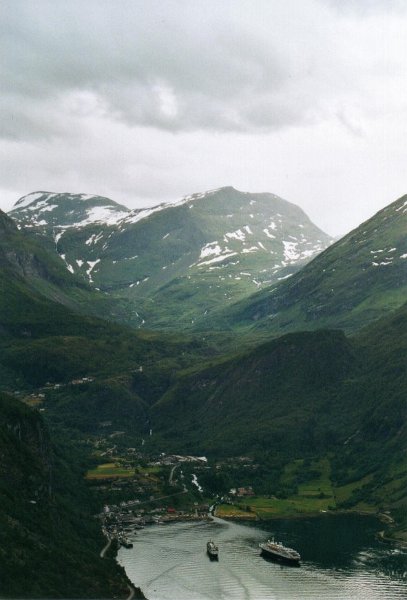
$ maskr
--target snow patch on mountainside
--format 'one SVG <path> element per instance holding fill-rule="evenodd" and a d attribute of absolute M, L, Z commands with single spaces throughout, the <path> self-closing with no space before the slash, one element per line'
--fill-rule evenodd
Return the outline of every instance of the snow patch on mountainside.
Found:
<path fill-rule="evenodd" d="M 108 199 L 88 194 L 70 194 L 43 192 L 35 192 L 23 197 L 17 201 L 11 213 L 11 217 L 17 210 L 22 216 L 26 226 L 45 226 L 49 224 L 43 219 L 38 221 L 38 216 L 45 212 L 50 212 L 56 209 L 64 207 L 64 202 L 70 201 L 70 209 L 65 213 L 65 218 L 77 219 L 76 222 L 66 224 L 66 221 L 59 224 L 58 227 L 70 228 L 80 228 L 95 223 L 102 223 L 108 225 L 113 225 L 126 216 L 131 211 L 123 209 Z M 88 206 L 92 202 L 96 206 Z"/>
<path fill-rule="evenodd" d="M 301 258 L 307 258 L 312 256 L 319 252 L 319 249 L 314 249 L 310 250 L 305 250 L 301 252 Z"/>
<path fill-rule="evenodd" d="M 74 269 L 72 265 L 68 263 L 66 259 L 66 255 L 64 254 L 60 254 L 61 259 L 63 260 L 66 266 L 67 270 L 74 274 Z"/>
<path fill-rule="evenodd" d="M 277 281 L 281 281 L 289 278 L 294 274 L 290 273 L 292 274 L 288 274 L 284 276 L 276 278 L 279 280 Z"/>
<path fill-rule="evenodd" d="M 298 242 L 291 242 L 283 240 L 282 242 L 284 247 L 284 256 L 285 260 L 292 261 L 298 260 L 300 256 L 300 252 L 298 250 L 297 245 L 298 247 Z"/>
<path fill-rule="evenodd" d="M 46 205 L 37 212 L 43 213 L 41 212 L 50 212 L 59 207 L 56 206 L 58 205 L 52 204 L 48 205 Z"/>
<path fill-rule="evenodd" d="M 264 232 L 268 238 L 272 239 L 276 239 L 276 236 L 272 234 L 267 230 L 269 229 L 263 229 Z"/>
<path fill-rule="evenodd" d="M 396 210 L 396 212 L 402 211 L 403 209 L 403 213 L 407 211 L 407 209 L 406 207 L 406 210 L 404 210 L 407 205 L 407 200 L 401 205 Z"/>
<path fill-rule="evenodd" d="M 87 218 L 72 226 L 83 227 L 87 225 L 99 222 L 103 223 L 107 225 L 114 225 L 123 218 L 127 216 L 127 212 L 119 211 L 113 207 L 107 206 L 98 206 L 90 208 L 87 212 Z"/>
<path fill-rule="evenodd" d="M 126 224 L 133 224 L 146 218 L 157 212 L 159 212 L 170 206 L 166 204 L 162 204 L 157 206 L 146 209 L 135 209 L 132 211 L 118 222 L 117 223 L 121 229 Z"/>
<path fill-rule="evenodd" d="M 21 208 L 26 207 L 32 203 L 36 200 L 43 197 L 43 196 L 47 194 L 47 192 L 34 192 L 24 196 L 17 201 L 14 206 L 16 208 Z"/>
<path fill-rule="evenodd" d="M 198 267 L 215 263 L 222 262 L 228 258 L 235 256 L 239 253 L 235 252 L 228 252 L 230 253 L 218 256 L 216 256 L 209 260 L 200 262 L 196 264 Z"/>
<path fill-rule="evenodd" d="M 217 241 L 216 241 L 206 244 L 201 250 L 199 259 L 201 259 L 211 255 L 220 255 L 222 251 Z"/>
<path fill-rule="evenodd" d="M 215 194 L 221 191 L 224 188 L 215 188 L 217 189 L 212 189 L 202 193 L 193 193 L 195 194 L 185 196 L 173 204 L 178 206 L 188 202 L 197 200 L 205 198 Z"/>
<path fill-rule="evenodd" d="M 199 193 L 187 196 L 186 196 L 175 202 L 171 203 L 163 203 L 149 208 L 141 209 L 135 209 L 132 211 L 121 220 L 117 221 L 117 225 L 122 228 L 126 224 L 139 222 L 155 213 L 165 210 L 178 207 L 187 203 L 207 197 L 219 192 L 222 188 L 211 190 L 204 193 Z M 193 204 L 189 206 L 192 208 Z"/>
<path fill-rule="evenodd" d="M 99 240 L 103 238 L 103 232 L 102 232 L 98 234 L 94 234 L 91 236 L 85 242 L 85 244 L 90 246 L 96 244 Z"/>
<path fill-rule="evenodd" d="M 95 261 L 87 261 L 87 263 L 89 267 L 86 271 L 87 276 L 88 276 L 90 284 L 91 283 L 93 283 L 92 275 L 91 274 L 95 266 L 100 262 L 100 258 Z"/>
<path fill-rule="evenodd" d="M 195 266 L 200 267 L 213 264 L 214 263 L 222 262 L 229 257 L 237 255 L 237 252 L 232 251 L 226 246 L 223 250 L 217 241 L 209 242 L 209 243 L 202 247 L 199 258 L 197 263 L 193 263 L 190 267 L 191 268 Z M 201 259 L 207 259 L 207 257 L 213 257 L 206 260 Z"/>
<path fill-rule="evenodd" d="M 236 231 L 231 232 L 227 232 L 224 237 L 224 241 L 228 241 L 228 239 L 234 239 L 238 240 L 243 241 L 246 239 L 245 235 L 241 229 L 237 229 Z"/>
<path fill-rule="evenodd" d="M 27 206 L 26 207 L 21 209 L 23 212 L 30 211 L 38 210 L 38 212 L 41 212 L 41 208 L 43 210 L 45 209 L 43 208 L 47 206 L 47 200 L 42 200 L 38 202 L 32 202 Z"/>

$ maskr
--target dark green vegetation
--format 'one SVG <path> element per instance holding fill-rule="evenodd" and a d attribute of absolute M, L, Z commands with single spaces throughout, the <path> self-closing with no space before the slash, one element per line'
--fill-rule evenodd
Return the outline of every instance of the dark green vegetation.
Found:
<path fill-rule="evenodd" d="M 338 391 L 338 383 L 352 374 L 355 358 L 353 349 L 342 332 L 318 331 L 311 333 L 295 333 L 276 339 L 242 356 L 184 377 L 154 406 L 154 414 L 160 428 L 184 446 L 189 439 L 189 451 L 198 444 L 200 440 L 205 440 L 206 447 L 216 454 L 233 455 L 250 451 L 286 452 L 290 458 L 299 455 L 305 446 L 311 453 L 326 445 L 325 439 L 333 439 L 323 415 L 327 411 L 329 422 L 336 407 L 341 413 L 343 408 L 332 397 Z M 180 418 L 182 418 L 184 435 L 179 441 L 176 434 Z"/>
<path fill-rule="evenodd" d="M 69 274 L 58 259 L 45 250 L 43 246 L 24 232 L 18 230 L 14 222 L 2 212 L 0 212 L 0 250 L 1 314 L 2 324 L 6 329 L 25 324 L 23 320 L 26 314 L 27 322 L 31 322 L 32 317 L 38 309 L 34 307 L 30 313 L 31 294 L 34 296 L 34 303 L 39 301 L 39 294 L 45 308 L 46 304 L 45 297 L 57 302 L 74 304 L 72 297 L 80 297 L 85 294 L 88 287 L 79 280 Z M 18 302 L 25 302 L 22 306 Z"/>
<path fill-rule="evenodd" d="M 82 480 L 83 458 L 80 452 L 53 444 L 39 414 L 11 397 L 0 393 L 0 562 L 1 566 L 0 589 L 1 596 L 40 598 L 84 597 L 103 598 L 116 596 L 125 597 L 128 592 L 126 578 L 112 558 L 99 559 L 99 554 L 105 543 L 98 523 L 92 516 L 97 508 Z"/>
<path fill-rule="evenodd" d="M 351 507 L 363 500 L 378 507 L 392 508 L 402 513 L 407 503 L 407 465 L 406 460 L 407 438 L 407 304 L 390 316 L 371 325 L 358 334 L 348 338 L 340 331 L 321 330 L 288 334 L 265 344 L 241 356 L 205 369 L 180 376 L 177 383 L 153 407 L 153 425 L 173 448 L 185 452 L 206 452 L 213 456 L 248 454 L 264 466 L 269 465 L 269 476 L 263 468 L 262 494 L 281 492 L 282 467 L 297 458 L 329 457 L 332 471 L 331 479 L 335 486 L 354 485 L 339 507 Z"/>
<path fill-rule="evenodd" d="M 37 239 L 24 230 L 19 230 L 12 219 L 0 210 L 0 318 L 1 334 L 22 337 L 50 334 L 63 334 L 67 331 L 75 331 L 82 320 L 74 314 L 103 315 L 109 314 L 112 310 L 111 301 L 91 289 L 88 284 L 68 271 L 61 259 L 47 249 L 41 238 Z M 69 320 L 71 325 L 66 328 Z M 70 313 L 68 320 L 65 316 Z M 121 310 L 119 306 L 116 310 Z"/>
<path fill-rule="evenodd" d="M 211 352 L 210 348 L 145 332 L 137 333 L 92 317 L 83 316 L 65 304 L 65 288 L 76 287 L 76 280 L 63 268 L 61 277 L 58 263 L 16 227 L 8 217 L 0 215 L 0 369 L 2 389 L 34 403 L 48 399 L 50 409 L 43 413 L 51 427 L 51 440 L 38 412 L 27 407 L 15 398 L 2 394 L 0 402 L 0 512 L 1 522 L 0 541 L 1 565 L 0 594 L 8 596 L 45 597 L 125 597 L 128 592 L 125 578 L 113 560 L 100 560 L 99 553 L 106 540 L 100 533 L 100 525 L 92 516 L 101 509 L 82 482 L 87 467 L 88 451 L 81 448 L 84 438 L 76 432 L 96 431 L 104 417 L 113 419 L 113 424 L 124 424 L 134 436 L 146 428 L 145 403 L 135 391 L 133 380 L 141 365 L 150 365 L 150 372 L 160 372 L 148 388 L 157 394 L 173 370 L 186 362 L 190 355 Z M 62 290 L 58 298 L 51 299 L 50 289 L 57 284 Z M 70 383 L 85 376 L 86 383 Z"/>
<path fill-rule="evenodd" d="M 83 289 L 94 304 L 96 294 L 59 265 L 59 260 L 45 251 L 38 242 L 17 229 L 11 219 L 0 212 L 0 369 L 3 389 L 15 390 L 17 385 L 37 388 L 48 382 L 67 384 L 73 379 L 85 376 L 112 381 L 114 385 L 123 383 L 122 375 L 126 375 L 126 385 L 133 386 L 133 379 L 140 380 L 140 390 L 153 396 L 158 393 L 171 372 L 190 364 L 191 359 L 213 355 L 216 348 L 209 343 L 191 338 L 162 335 L 145 331 L 136 332 L 80 312 L 87 304 L 79 306 L 70 301 L 71 290 Z M 140 366 L 152 374 L 153 382 L 143 383 L 145 376 L 140 374 Z M 58 294 L 52 292 L 53 286 L 62 291 Z M 120 379 L 113 382 L 112 377 L 118 375 Z"/>
<path fill-rule="evenodd" d="M 278 455 L 287 461 L 294 458 L 320 456 L 333 452 L 335 457 L 332 461 L 336 479 L 342 482 L 360 479 L 369 472 L 380 478 L 389 467 L 405 466 L 405 451 L 407 439 L 407 304 L 393 314 L 348 339 L 341 331 L 324 330 L 288 334 L 265 344 L 241 356 L 205 369 L 180 376 L 177 383 L 153 406 L 154 424 L 173 445 L 187 452 L 198 449 L 218 456 L 251 453 L 259 460 Z M 394 496 L 407 494 L 407 489 L 400 480 L 400 488 Z M 371 485 L 371 492 L 378 485 L 376 480 Z M 183 433 L 182 439 L 176 434 L 181 428 Z"/>
<path fill-rule="evenodd" d="M 288 280 L 259 292 L 247 300 L 243 300 L 214 318 L 213 326 L 223 329 L 230 327 L 257 332 L 280 334 L 292 330 L 332 327 L 352 331 L 356 330 L 388 313 L 403 304 L 407 296 L 407 196 L 403 196 L 330 247 Z"/>

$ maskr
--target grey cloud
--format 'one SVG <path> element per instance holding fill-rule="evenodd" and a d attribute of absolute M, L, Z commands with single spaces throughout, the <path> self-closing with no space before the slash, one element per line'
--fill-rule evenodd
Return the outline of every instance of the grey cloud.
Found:
<path fill-rule="evenodd" d="M 406 12 L 407 8 L 404 0 L 321 0 L 326 4 L 334 7 L 341 12 L 353 12 L 367 15 L 377 13 L 402 12 Z"/>
<path fill-rule="evenodd" d="M 248 131 L 255 128 L 274 130 L 290 125 L 307 122 L 310 108 L 306 97 L 298 98 L 291 85 L 293 75 L 301 83 L 304 75 L 294 64 L 293 49 L 296 29 L 290 30 L 290 12 L 297 6 L 295 2 L 288 2 L 286 12 L 274 8 L 275 4 L 260 0 L 252 5 L 244 1 L 240 3 L 193 3 L 185 1 L 171 2 L 113 1 L 62 2 L 41 0 L 37 3 L 15 0 L 5 3 L 2 37 L 5 70 L 2 87 L 5 98 L 13 105 L 13 118 L 7 123 L 6 130 L 10 136 L 20 136 L 24 129 L 20 124 L 27 123 L 27 135 L 46 133 L 37 102 L 44 101 L 44 114 L 50 102 L 64 120 L 63 96 L 81 91 L 94 94 L 107 108 L 106 115 L 132 125 L 143 125 L 176 131 L 200 129 Z M 50 119 L 50 133 L 55 133 L 55 125 Z M 318 11 L 317 4 L 311 0 L 310 7 Z M 287 27 L 287 32 L 281 31 L 282 25 Z M 304 62 L 308 61 L 305 49 Z"/>
<path fill-rule="evenodd" d="M 349 116 L 344 109 L 337 111 L 337 117 L 339 121 L 345 128 L 348 131 L 353 135 L 357 137 L 363 137 L 365 134 L 364 129 L 361 123 L 354 119 Z"/>
<path fill-rule="evenodd" d="M 42 138 L 47 139 L 54 137 L 60 137 L 66 133 L 66 121 L 55 107 L 54 103 L 45 100 L 41 102 L 34 98 L 22 97 L 16 94 L 3 94 L 0 98 L 0 137 L 4 139 L 19 140 L 33 140 Z"/>
<path fill-rule="evenodd" d="M 405 148 L 402 125 L 406 114 L 406 23 L 402 3 L 389 0 L 99 0 L 2 0 L 0 31 L 1 78 L 0 116 L 3 138 L 0 150 L 2 163 L 1 204 L 9 207 L 21 195 L 39 189 L 94 193 L 107 196 L 132 207 L 174 200 L 184 194 L 227 185 L 250 191 L 268 190 L 300 203 L 333 232 L 344 231 L 353 214 L 353 225 L 372 214 L 371 204 L 378 208 L 405 192 Z M 362 196 L 366 206 L 357 213 Z"/>

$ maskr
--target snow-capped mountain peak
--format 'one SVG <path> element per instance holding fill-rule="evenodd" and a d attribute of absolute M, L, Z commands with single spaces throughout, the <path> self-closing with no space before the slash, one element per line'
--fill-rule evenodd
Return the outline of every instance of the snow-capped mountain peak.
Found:
<path fill-rule="evenodd" d="M 84 194 L 57 193 L 39 191 L 27 195 L 18 200 L 9 214 L 26 227 L 45 227 L 50 226 L 64 228 L 74 227 L 79 228 L 95 223 L 102 223 L 108 225 L 115 224 L 129 213 L 129 209 L 107 198 L 95 195 Z"/>
<path fill-rule="evenodd" d="M 152 319 L 173 308 L 168 299 L 173 297 L 177 310 L 189 311 L 197 317 L 208 314 L 220 303 L 229 303 L 292 274 L 302 265 L 331 244 L 332 240 L 312 223 L 299 207 L 269 193 L 253 194 L 236 190 L 231 186 L 188 195 L 172 203 L 162 203 L 152 207 L 129 209 L 107 198 L 83 194 L 58 194 L 47 192 L 35 192 L 19 200 L 10 214 L 20 226 L 37 230 L 43 236 L 48 236 L 68 270 L 82 277 L 91 285 L 111 295 L 125 297 L 135 306 L 134 319 L 139 324 L 145 318 L 146 326 L 152 326 Z M 144 301 L 149 314 L 143 311 Z M 156 308 L 154 316 L 150 311 Z"/>

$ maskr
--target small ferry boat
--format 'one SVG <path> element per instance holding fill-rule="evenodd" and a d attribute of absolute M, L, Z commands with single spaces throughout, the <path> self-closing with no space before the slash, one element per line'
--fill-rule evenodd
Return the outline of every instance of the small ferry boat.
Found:
<path fill-rule="evenodd" d="M 273 537 L 273 539 L 259 544 L 260 549 L 262 554 L 267 557 L 293 564 L 299 564 L 301 557 L 299 553 L 295 550 L 291 548 L 285 546 L 279 542 L 275 542 Z"/>
<path fill-rule="evenodd" d="M 127 549 L 133 548 L 133 544 L 126 536 L 122 535 L 120 536 L 119 536 L 118 540 L 121 546 L 125 547 L 123 548 L 129 548 Z"/>
<path fill-rule="evenodd" d="M 218 559 L 218 555 L 219 551 L 218 546 L 211 540 L 207 542 L 207 552 L 210 558 L 214 559 Z"/>

